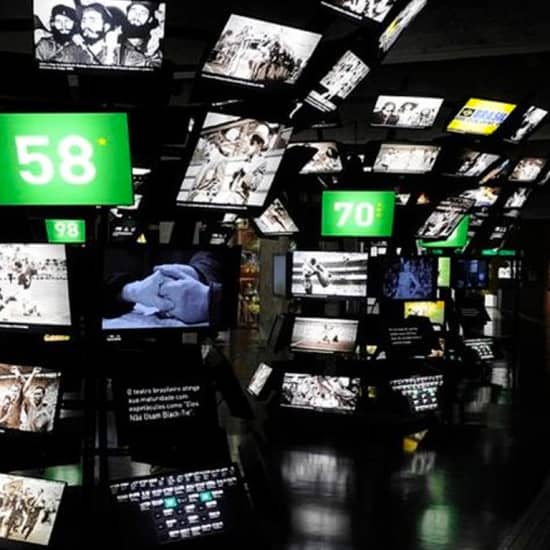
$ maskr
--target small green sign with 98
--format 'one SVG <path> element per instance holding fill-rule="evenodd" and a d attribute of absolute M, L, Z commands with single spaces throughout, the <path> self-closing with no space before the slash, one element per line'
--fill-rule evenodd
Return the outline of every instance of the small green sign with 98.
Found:
<path fill-rule="evenodd" d="M 75 113 L 33 114 L 0 114 L 0 205 L 129 205 L 133 203 L 133 195 L 127 117 L 124 113 Z"/>
<path fill-rule="evenodd" d="M 329 237 L 388 237 L 392 236 L 395 204 L 395 192 L 391 191 L 324 191 L 322 198 L 322 212 L 321 235 Z"/>
<path fill-rule="evenodd" d="M 50 219 L 47 220 L 45 220 L 48 242 L 61 244 L 66 243 L 85 243 L 85 220 Z"/>

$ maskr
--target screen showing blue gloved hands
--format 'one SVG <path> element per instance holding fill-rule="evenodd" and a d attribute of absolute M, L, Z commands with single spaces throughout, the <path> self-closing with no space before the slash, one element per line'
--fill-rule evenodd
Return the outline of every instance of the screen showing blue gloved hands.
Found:
<path fill-rule="evenodd" d="M 158 308 L 159 311 L 164 311 L 172 306 L 166 299 L 161 297 L 159 292 L 161 284 L 166 281 L 161 272 L 154 272 L 153 274 L 141 280 L 129 283 L 124 286 L 122 290 L 122 299 L 128 302 L 140 303 L 146 306 Z"/>

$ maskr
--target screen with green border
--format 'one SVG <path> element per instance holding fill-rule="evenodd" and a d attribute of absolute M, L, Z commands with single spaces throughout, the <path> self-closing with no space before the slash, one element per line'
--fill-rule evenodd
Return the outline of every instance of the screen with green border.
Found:
<path fill-rule="evenodd" d="M 438 277 L 437 286 L 440 288 L 446 288 L 450 287 L 451 281 L 451 258 L 447 257 L 439 257 L 438 260 Z"/>
<path fill-rule="evenodd" d="M 85 220 L 52 219 L 45 220 L 48 242 L 51 243 L 67 244 L 74 243 L 85 243 L 86 231 Z"/>
<path fill-rule="evenodd" d="M 423 248 L 462 248 L 466 246 L 468 242 L 469 220 L 469 216 L 464 216 L 463 218 L 451 235 L 446 240 L 432 241 L 425 241 L 421 240 L 417 241 L 419 246 Z"/>

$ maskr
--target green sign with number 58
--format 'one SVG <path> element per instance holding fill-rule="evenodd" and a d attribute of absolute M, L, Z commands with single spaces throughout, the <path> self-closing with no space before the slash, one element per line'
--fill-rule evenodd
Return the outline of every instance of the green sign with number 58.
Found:
<path fill-rule="evenodd" d="M 133 193 L 127 119 L 126 114 L 118 113 L 0 114 L 0 205 L 133 205 Z"/>
<path fill-rule="evenodd" d="M 322 236 L 335 237 L 392 237 L 393 225 L 395 202 L 395 192 L 391 191 L 324 191 L 322 198 L 322 225 L 321 232 Z"/>

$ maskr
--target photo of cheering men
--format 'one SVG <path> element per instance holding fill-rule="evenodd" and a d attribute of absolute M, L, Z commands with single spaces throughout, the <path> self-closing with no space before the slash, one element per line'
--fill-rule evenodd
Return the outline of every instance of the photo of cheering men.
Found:
<path fill-rule="evenodd" d="M 123 0 L 103 0 L 94 2 L 47 0 L 34 3 L 35 19 L 35 56 L 42 68 L 63 69 L 98 67 L 132 70 L 152 70 L 162 65 L 162 41 L 164 37 L 165 4 L 148 0 L 141 1 Z M 50 30 L 44 25 L 44 21 L 50 21 Z"/>
<path fill-rule="evenodd" d="M 231 15 L 219 39 L 211 52 L 202 72 L 204 77 L 239 82 L 249 85 L 262 86 L 268 83 L 279 82 L 294 84 L 302 72 L 321 38 L 320 34 L 237 15 Z"/>

